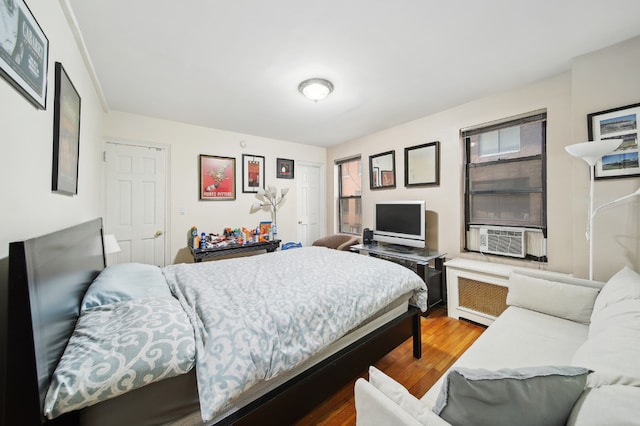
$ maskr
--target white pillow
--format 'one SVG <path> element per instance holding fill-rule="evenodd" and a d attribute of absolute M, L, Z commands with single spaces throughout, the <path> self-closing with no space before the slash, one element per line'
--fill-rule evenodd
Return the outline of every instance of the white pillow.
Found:
<path fill-rule="evenodd" d="M 406 412 L 423 424 L 429 424 L 428 421 L 433 418 L 430 414 L 432 414 L 427 406 L 409 392 L 405 387 L 376 368 L 370 365 L 369 370 L 369 382 L 399 406 Z"/>
<path fill-rule="evenodd" d="M 588 376 L 587 385 L 591 387 L 616 384 L 640 386 L 640 300 L 635 299 L 621 301 L 605 308 L 595 316 L 591 325 L 588 339 L 581 345 L 573 356 L 572 365 L 588 368 L 594 371 Z"/>
<path fill-rule="evenodd" d="M 135 263 L 124 263 L 108 266 L 99 274 L 88 288 L 81 305 L 81 311 L 108 304 L 150 297 L 172 297 L 172 296 L 161 269 L 154 265 Z"/>
<path fill-rule="evenodd" d="M 609 280 L 602 289 L 595 302 L 593 308 L 592 319 L 608 306 L 626 299 L 640 299 L 640 275 L 626 266 L 613 276 Z"/>
<path fill-rule="evenodd" d="M 568 284 L 527 276 L 512 272 L 509 279 L 509 289 L 506 301 L 507 305 L 516 306 L 585 324 L 589 323 L 594 303 L 598 294 L 598 290 L 594 288 Z"/>
<path fill-rule="evenodd" d="M 640 425 L 640 387 L 615 385 L 596 388 L 592 388 L 585 390 L 574 406 L 567 422 L 568 426 L 580 425 L 585 426 L 618 425 Z"/>
<path fill-rule="evenodd" d="M 365 379 L 361 378 L 355 381 L 354 392 L 354 397 L 356 413 L 356 426 L 386 426 L 391 425 L 420 426 L 424 424 L 410 415 L 384 394 Z M 433 416 L 439 419 L 434 413 Z"/>

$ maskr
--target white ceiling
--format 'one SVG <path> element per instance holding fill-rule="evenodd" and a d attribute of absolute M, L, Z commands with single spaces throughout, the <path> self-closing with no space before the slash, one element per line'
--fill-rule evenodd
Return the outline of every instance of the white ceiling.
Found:
<path fill-rule="evenodd" d="M 640 34 L 640 1 L 636 0 L 362 0 L 180 0 L 69 0 L 108 104 L 111 110 L 124 111 L 241 133 L 322 146 L 337 144 L 440 111 L 490 94 L 536 81 L 570 69 L 571 59 Z M 325 100 L 315 103 L 304 98 L 297 90 L 298 83 L 313 76 L 332 80 L 336 90 Z"/>

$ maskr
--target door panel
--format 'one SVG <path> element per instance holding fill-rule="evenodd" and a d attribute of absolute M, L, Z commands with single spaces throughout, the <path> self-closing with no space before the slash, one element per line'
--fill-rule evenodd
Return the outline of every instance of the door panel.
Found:
<path fill-rule="evenodd" d="M 106 163 L 106 212 L 105 225 L 107 232 L 115 235 L 121 248 L 120 252 L 115 255 L 118 260 L 114 263 L 135 262 L 165 266 L 165 242 L 166 168 L 166 151 L 160 148 L 107 143 L 105 159 Z"/>
<path fill-rule="evenodd" d="M 319 165 L 309 165 L 301 164 L 296 166 L 296 175 L 298 204 L 297 208 L 298 222 L 297 230 L 298 240 L 305 246 L 310 245 L 317 239 L 324 235 L 324 228 L 325 206 L 324 197 L 324 176 L 323 167 Z"/>

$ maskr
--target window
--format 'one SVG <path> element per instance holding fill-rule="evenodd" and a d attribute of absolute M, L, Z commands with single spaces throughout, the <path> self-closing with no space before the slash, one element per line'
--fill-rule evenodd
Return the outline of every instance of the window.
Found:
<path fill-rule="evenodd" d="M 339 185 L 339 201 L 338 205 L 339 227 L 339 232 L 344 233 L 349 233 L 360 234 L 362 230 L 361 186 L 361 177 L 362 173 L 361 160 L 359 157 L 337 162 Z"/>
<path fill-rule="evenodd" d="M 476 234 L 477 228 L 484 226 L 502 226 L 526 228 L 528 239 L 540 239 L 539 248 L 527 253 L 530 257 L 546 259 L 546 176 L 546 112 L 537 112 L 532 114 L 462 131 L 465 146 L 466 160 L 465 220 L 467 236 L 464 248 L 474 251 L 478 250 Z"/>

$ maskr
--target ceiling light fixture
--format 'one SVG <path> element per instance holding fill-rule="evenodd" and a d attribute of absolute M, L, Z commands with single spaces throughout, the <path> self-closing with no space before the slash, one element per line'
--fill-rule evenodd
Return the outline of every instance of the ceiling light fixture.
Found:
<path fill-rule="evenodd" d="M 313 78 L 304 81 L 299 84 L 298 90 L 307 98 L 316 102 L 323 99 L 329 95 L 333 90 L 333 84 L 329 81 L 325 79 L 317 78 Z"/>

